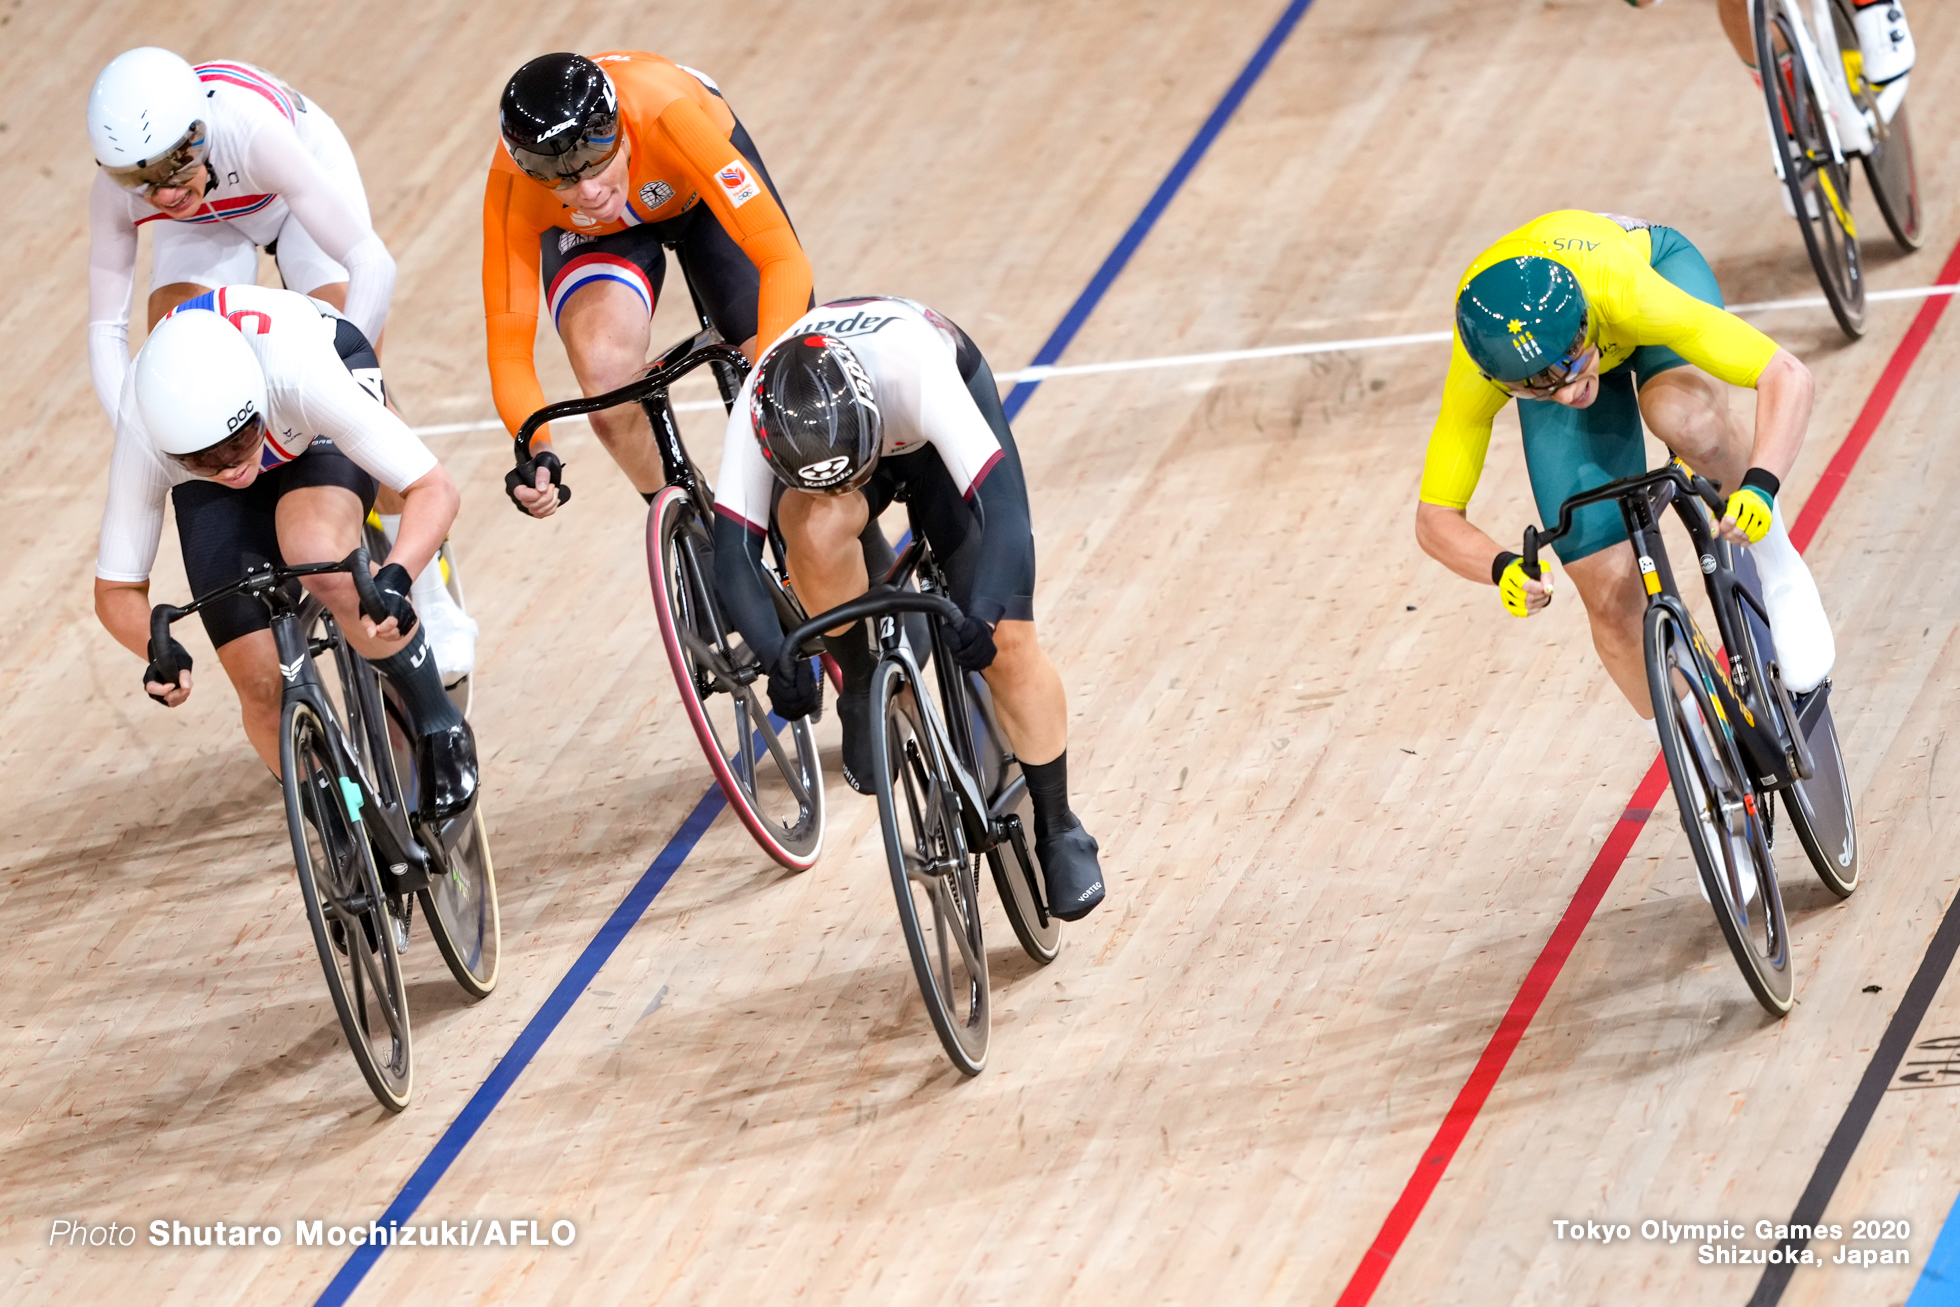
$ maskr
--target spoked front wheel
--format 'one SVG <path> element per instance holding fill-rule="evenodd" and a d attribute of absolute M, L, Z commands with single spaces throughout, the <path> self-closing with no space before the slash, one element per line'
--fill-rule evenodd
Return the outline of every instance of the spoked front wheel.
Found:
<path fill-rule="evenodd" d="M 1725 938 L 1751 990 L 1765 1009 L 1778 1017 L 1787 1014 L 1793 1002 L 1794 982 L 1787 924 L 1759 806 L 1739 761 L 1739 750 L 1718 713 L 1685 625 L 1670 607 L 1656 603 L 1648 609 L 1645 624 L 1646 665 L 1657 727 L 1673 790 L 1703 886 Z"/>
<path fill-rule="evenodd" d="M 991 817 L 998 821 L 1012 815 L 1018 824 L 1018 838 L 1009 838 L 986 855 L 1009 923 L 1027 955 L 1043 966 L 1057 958 L 1061 947 L 1061 920 L 1046 913 L 1032 853 L 1034 837 L 1033 805 L 1018 761 L 1012 755 L 994 714 L 990 691 L 979 673 L 966 672 L 966 684 L 972 719 L 971 730 L 982 792 L 988 797 Z"/>
<path fill-rule="evenodd" d="M 647 546 L 652 585 L 663 641 L 685 709 L 725 796 L 753 837 L 773 859 L 790 870 L 807 870 L 820 853 L 824 823 L 823 789 L 813 731 L 808 718 L 777 727 L 760 693 L 765 684 L 754 658 L 732 633 L 717 630 L 712 537 L 684 488 L 669 485 L 656 499 L 649 514 Z"/>
<path fill-rule="evenodd" d="M 412 1052 L 406 992 L 396 946 L 397 922 L 381 891 L 378 873 L 360 819 L 361 792 L 340 773 L 324 723 L 310 703 L 294 702 L 286 707 L 281 743 L 282 785 L 301 891 L 328 988 L 353 1055 L 378 1102 L 393 1112 L 406 1106 L 412 1091 Z"/>
<path fill-rule="evenodd" d="M 901 923 L 922 996 L 946 1053 L 960 1071 L 971 1076 L 983 1069 L 991 1031 L 987 960 L 982 936 L 976 859 L 968 854 L 945 762 L 920 717 L 920 688 L 904 662 L 889 657 L 878 666 L 870 706 L 875 729 L 873 756 L 880 821 Z"/>
<path fill-rule="evenodd" d="M 1856 226 L 1851 214 L 1851 172 L 1848 160 L 1836 160 L 1825 118 L 1828 111 L 1801 58 L 1788 15 L 1777 5 L 1767 0 L 1755 5 L 1754 31 L 1773 144 L 1785 184 L 1812 263 L 1834 315 L 1843 331 L 1855 339 L 1865 330 L 1865 288 Z"/>

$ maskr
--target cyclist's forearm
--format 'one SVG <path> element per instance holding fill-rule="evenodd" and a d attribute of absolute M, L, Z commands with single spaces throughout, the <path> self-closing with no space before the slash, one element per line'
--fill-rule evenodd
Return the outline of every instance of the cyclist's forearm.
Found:
<path fill-rule="evenodd" d="M 1416 529 L 1418 543 L 1427 554 L 1461 577 L 1484 584 L 1492 584 L 1492 562 L 1505 547 L 1468 521 L 1464 511 L 1422 501 L 1418 506 Z"/>
<path fill-rule="evenodd" d="M 147 581 L 134 583 L 110 581 L 98 578 L 94 582 L 95 611 L 101 623 L 117 642 L 139 657 L 147 659 L 150 609 Z"/>
<path fill-rule="evenodd" d="M 1811 413 L 1815 382 L 1806 367 L 1785 349 L 1776 352 L 1757 380 L 1757 402 L 1754 438 L 1749 465 L 1762 468 L 1781 480 L 1788 476 L 1800 453 Z"/>
<path fill-rule="evenodd" d="M 404 490 L 400 529 L 389 556 L 391 562 L 399 562 L 413 577 L 420 576 L 438 551 L 453 522 L 460 503 L 459 492 L 445 471 L 438 465 Z"/>

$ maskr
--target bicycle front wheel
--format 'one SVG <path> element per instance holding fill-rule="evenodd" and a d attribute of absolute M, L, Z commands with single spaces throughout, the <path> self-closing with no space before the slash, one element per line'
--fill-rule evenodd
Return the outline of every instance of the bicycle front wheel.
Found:
<path fill-rule="evenodd" d="M 324 722 L 311 704 L 296 700 L 285 707 L 281 744 L 282 788 L 302 895 L 329 991 L 352 1053 L 377 1100 L 391 1112 L 405 1108 L 412 1092 L 412 1053 L 407 998 L 396 943 L 396 919 L 389 911 L 360 818 L 360 792 L 339 770 Z"/>
<path fill-rule="evenodd" d="M 1855 340 L 1865 330 L 1865 288 L 1856 226 L 1851 214 L 1851 173 L 1848 161 L 1836 162 L 1825 118 L 1827 110 L 1800 54 L 1787 12 L 1768 0 L 1755 6 L 1754 31 L 1773 144 L 1809 257 L 1833 313 L 1843 331 Z"/>
<path fill-rule="evenodd" d="M 1723 934 L 1752 992 L 1766 1010 L 1780 1018 L 1793 1003 L 1794 983 L 1787 924 L 1757 798 L 1738 760 L 1738 748 L 1712 698 L 1689 631 L 1672 608 L 1656 603 L 1647 610 L 1644 635 L 1647 673 L 1659 736 L 1682 821 L 1705 890 Z"/>
<path fill-rule="evenodd" d="M 982 937 L 976 859 L 968 854 L 945 761 L 921 716 L 921 689 L 902 660 L 886 658 L 876 670 L 870 707 L 874 724 L 873 759 L 879 814 L 900 921 L 921 993 L 947 1055 L 961 1072 L 972 1076 L 984 1067 L 991 1028 L 987 961 Z"/>
<path fill-rule="evenodd" d="M 758 843 L 780 865 L 800 872 L 813 864 L 820 851 L 824 825 L 823 789 L 813 731 L 807 718 L 778 727 L 758 692 L 764 686 L 757 668 L 738 669 L 740 663 L 754 661 L 746 646 L 715 627 L 713 544 L 709 529 L 682 486 L 668 486 L 656 499 L 649 514 L 647 546 L 652 586 L 663 641 L 686 712 L 727 800 Z"/>

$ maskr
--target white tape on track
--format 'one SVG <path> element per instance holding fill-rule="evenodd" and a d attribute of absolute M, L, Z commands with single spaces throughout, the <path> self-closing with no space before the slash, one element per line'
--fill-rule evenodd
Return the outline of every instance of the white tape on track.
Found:
<path fill-rule="evenodd" d="M 1448 342 L 1452 335 L 1447 330 L 1399 335 L 1370 337 L 1093 363 L 1052 365 L 996 374 L 998 382 L 1008 385 L 1024 381 L 1135 371 L 1208 366 L 1266 359 L 1406 347 Z M 1755 314 L 1825 307 L 1827 302 L 1822 295 L 1730 305 L 1729 311 L 1739 314 Z M 1867 302 L 1914 300 L 1960 293 L 1960 284 L 1945 284 L 1895 290 L 1867 292 Z M 503 428 L 501 419 L 443 424 L 412 428 L 419 437 Z M 678 402 L 673 406 L 677 412 L 720 410 L 720 400 Z"/>

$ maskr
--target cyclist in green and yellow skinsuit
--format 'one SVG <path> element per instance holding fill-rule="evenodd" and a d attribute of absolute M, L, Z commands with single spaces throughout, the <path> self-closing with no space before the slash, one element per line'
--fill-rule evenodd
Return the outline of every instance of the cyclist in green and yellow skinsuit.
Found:
<path fill-rule="evenodd" d="M 1730 492 L 1722 535 L 1753 550 L 1787 686 L 1800 694 L 1823 682 L 1835 658 L 1834 642 L 1813 581 L 1786 533 L 1775 497 L 1800 452 L 1810 413 L 1814 383 L 1801 361 L 1725 309 L 1712 270 L 1692 244 L 1672 228 L 1570 209 L 1545 215 L 1505 236 L 1476 259 L 1459 282 L 1452 356 L 1421 482 L 1416 537 L 1426 552 L 1466 579 L 1496 583 L 1507 610 L 1525 617 L 1551 601 L 1551 577 L 1526 578 L 1517 556 L 1467 520 L 1466 508 L 1481 474 L 1496 414 L 1517 398 L 1525 455 L 1541 522 L 1550 527 L 1568 496 L 1647 469 L 1643 422 L 1674 454 Z M 1652 714 L 1640 645 L 1646 594 L 1616 504 L 1582 509 L 1556 551 L 1587 609 L 1597 652 L 1616 683 L 1643 719 Z M 1753 437 L 1730 409 L 1725 382 L 1758 391 Z"/>

